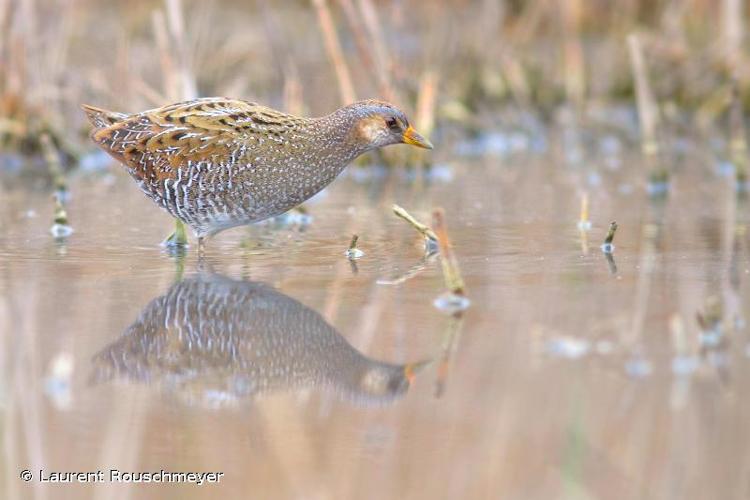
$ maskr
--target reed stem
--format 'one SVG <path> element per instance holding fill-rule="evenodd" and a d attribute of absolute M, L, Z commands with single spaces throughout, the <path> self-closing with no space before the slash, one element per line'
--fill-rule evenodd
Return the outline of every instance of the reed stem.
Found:
<path fill-rule="evenodd" d="M 334 68 L 338 82 L 341 99 L 343 104 L 347 104 L 356 100 L 355 93 L 349 69 L 346 63 L 330 10 L 326 0 L 312 0 L 312 2 L 317 14 L 319 24 L 322 32 L 327 53 L 331 63 Z"/>
<path fill-rule="evenodd" d="M 738 189 L 742 190 L 747 182 L 748 156 L 746 135 L 742 105 L 736 80 L 732 85 L 730 111 L 730 141 L 729 146 L 731 159 L 735 169 L 735 176 Z"/>
<path fill-rule="evenodd" d="M 357 246 L 358 238 L 359 238 L 357 234 L 354 234 L 352 237 L 349 247 L 349 251 L 351 251 L 355 250 Z"/>
<path fill-rule="evenodd" d="M 440 254 L 442 267 L 446 288 L 454 295 L 461 296 L 465 296 L 465 285 L 459 269 L 458 263 L 449 238 L 445 222 L 445 216 L 443 208 L 438 208 L 433 213 L 433 225 L 440 249 Z"/>
<path fill-rule="evenodd" d="M 438 237 L 431 228 L 417 220 L 403 208 L 395 203 L 392 207 L 394 214 L 403 219 L 427 239 L 437 243 Z"/>
<path fill-rule="evenodd" d="M 640 123 L 642 151 L 647 157 L 653 157 L 657 155 L 659 150 L 656 134 L 659 120 L 659 112 L 649 79 L 640 38 L 635 34 L 630 34 L 627 39 L 632 70 L 635 81 L 635 86 L 638 114 Z"/>
<path fill-rule="evenodd" d="M 59 193 L 63 193 L 67 191 L 67 184 L 64 176 L 59 154 L 48 132 L 42 132 L 39 138 L 40 144 L 42 148 L 42 152 L 50 174 L 52 178 L 55 191 Z"/>
<path fill-rule="evenodd" d="M 614 221 L 612 222 L 611 222 L 607 233 L 604 242 L 604 244 L 609 245 L 611 245 L 618 227 L 617 223 Z"/>

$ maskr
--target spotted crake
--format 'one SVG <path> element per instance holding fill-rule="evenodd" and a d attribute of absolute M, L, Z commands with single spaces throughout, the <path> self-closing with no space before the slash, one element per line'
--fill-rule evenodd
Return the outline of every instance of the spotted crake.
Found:
<path fill-rule="evenodd" d="M 405 143 L 427 148 L 433 147 L 410 126 L 405 114 L 391 104 L 373 100 L 359 101 L 320 118 L 297 117 L 251 102 L 221 98 L 202 98 L 129 115 L 82 106 L 94 128 L 91 134 L 93 141 L 126 167 L 142 191 L 161 207 L 193 229 L 201 244 L 204 238 L 225 229 L 255 222 L 278 215 L 302 203 L 331 183 L 354 158 L 370 150 L 396 143 Z"/>

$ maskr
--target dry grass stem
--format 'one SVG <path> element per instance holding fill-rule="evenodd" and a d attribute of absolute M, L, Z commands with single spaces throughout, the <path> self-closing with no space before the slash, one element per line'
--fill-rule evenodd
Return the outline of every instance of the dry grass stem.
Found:
<path fill-rule="evenodd" d="M 376 63 L 373 44 L 369 40 L 362 23 L 361 17 L 351 0 L 338 0 L 346 18 L 349 26 L 354 36 L 354 40 L 361 62 L 361 66 L 370 70 L 371 76 L 378 82 L 378 92 L 384 99 L 394 101 L 396 94 L 394 90 L 387 71 L 380 71 Z"/>
<path fill-rule="evenodd" d="M 739 188 L 742 188 L 747 181 L 748 156 L 746 134 L 742 104 L 739 94 L 739 90 L 736 81 L 732 86 L 730 110 L 730 151 L 731 159 L 734 165 L 736 180 Z"/>
<path fill-rule="evenodd" d="M 181 93 L 183 99 L 193 99 L 198 97 L 197 85 L 191 67 L 188 56 L 188 49 L 185 34 L 184 19 L 182 5 L 182 0 L 165 0 L 167 21 L 172 42 L 176 49 L 178 70 L 179 70 Z"/>
<path fill-rule="evenodd" d="M 580 215 L 579 222 L 584 223 L 589 221 L 589 198 L 588 193 L 583 193 L 581 197 Z"/>
<path fill-rule="evenodd" d="M 641 130 L 642 149 L 645 155 L 654 156 L 658 153 L 657 130 L 659 119 L 659 112 L 649 79 L 641 41 L 638 35 L 630 34 L 627 39 L 633 75 L 635 80 L 635 87 L 638 113 Z"/>
<path fill-rule="evenodd" d="M 357 234 L 354 234 L 351 239 L 350 244 L 348 248 L 351 251 L 356 249 L 357 247 L 358 238 L 359 238 Z"/>
<path fill-rule="evenodd" d="M 457 260 L 450 241 L 445 223 L 445 215 L 443 209 L 439 208 L 433 212 L 433 224 L 434 230 L 438 238 L 443 274 L 446 286 L 449 291 L 455 295 L 461 296 L 465 296 L 465 286 L 460 271 Z"/>
<path fill-rule="evenodd" d="M 614 221 L 612 222 L 611 222 L 607 233 L 605 238 L 604 243 L 608 245 L 611 245 L 618 227 L 617 223 Z"/>
<path fill-rule="evenodd" d="M 438 242 L 438 237 L 431 228 L 417 220 L 403 208 L 395 203 L 392 207 L 393 213 L 407 222 L 426 238 L 434 242 Z"/>
<path fill-rule="evenodd" d="M 45 132 L 41 134 L 39 138 L 44 158 L 53 181 L 54 189 L 60 191 L 65 191 L 67 187 L 61 163 L 59 154 L 49 134 Z"/>
<path fill-rule="evenodd" d="M 581 0 L 567 0 L 561 3 L 563 11 L 564 37 L 565 90 L 569 100 L 579 106 L 584 102 L 586 87 L 584 64 L 584 53 L 581 41 L 579 37 L 581 31 L 580 27 L 583 8 Z"/>
<path fill-rule="evenodd" d="M 168 39 L 168 33 L 166 20 L 163 11 L 159 10 L 155 10 L 152 14 L 152 27 L 159 55 L 163 83 L 167 98 L 171 101 L 181 99 L 180 94 L 179 83 Z"/>
<path fill-rule="evenodd" d="M 320 28 L 324 38 L 325 47 L 336 74 L 342 103 L 347 104 L 356 100 L 356 96 L 349 69 L 346 63 L 330 10 L 326 0 L 312 0 L 314 6 L 316 11 Z"/>
<path fill-rule="evenodd" d="M 385 44 L 386 38 L 381 28 L 377 12 L 371 0 L 357 0 L 358 5 L 365 27 L 369 34 L 370 40 L 372 44 L 378 71 L 382 73 L 387 79 L 392 71 L 392 64 L 390 55 Z M 398 101 L 399 99 L 394 94 L 391 99 Z"/>
<path fill-rule="evenodd" d="M 723 0 L 722 5 L 722 36 L 723 48 L 726 65 L 728 69 L 736 68 L 739 64 L 742 53 L 741 48 L 744 35 L 744 0 Z"/>

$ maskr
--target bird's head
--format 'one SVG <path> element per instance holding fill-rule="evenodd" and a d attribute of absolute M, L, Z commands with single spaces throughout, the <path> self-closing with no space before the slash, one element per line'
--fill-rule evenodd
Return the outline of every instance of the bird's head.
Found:
<path fill-rule="evenodd" d="M 409 389 L 417 374 L 433 362 L 429 360 L 400 365 L 395 365 L 384 363 L 373 363 L 366 369 L 359 373 L 355 392 L 370 403 L 385 402 L 400 397 Z"/>
<path fill-rule="evenodd" d="M 352 138 L 360 147 L 367 150 L 394 144 L 404 143 L 427 149 L 432 149 L 433 145 L 416 131 L 410 124 L 405 114 L 394 106 L 386 102 L 374 100 L 359 101 L 342 109 L 348 114 L 353 117 L 353 121 L 351 130 Z"/>

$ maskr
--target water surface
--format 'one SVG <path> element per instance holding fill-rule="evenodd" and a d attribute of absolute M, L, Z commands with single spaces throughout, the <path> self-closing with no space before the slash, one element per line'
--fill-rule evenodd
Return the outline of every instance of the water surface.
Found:
<path fill-rule="evenodd" d="M 735 499 L 750 497 L 749 406 L 743 395 L 750 387 L 750 351 L 745 323 L 748 308 L 747 207 L 713 166 L 689 159 L 678 164 L 668 198 L 650 199 L 640 158 L 621 149 L 614 164 L 595 156 L 570 162 L 552 146 L 549 151 L 454 158 L 417 183 L 402 171 L 351 170 L 306 207 L 314 219 L 308 226 L 269 224 L 227 231 L 209 242 L 207 259 L 199 264 L 195 250 L 180 258 L 157 246 L 171 229 L 170 219 L 144 198 L 119 167 L 71 176 L 68 211 L 74 234 L 58 242 L 49 233 L 53 203 L 47 188 L 9 177 L 0 183 L 0 338 L 2 345 L 3 498 L 197 498 L 220 497 L 284 498 Z M 425 257 L 415 231 L 389 211 L 396 202 L 427 222 L 432 208 L 443 206 L 472 304 L 461 318 L 451 318 L 432 305 L 444 288 L 437 257 Z M 192 485 L 120 484 L 56 485 L 18 479 L 21 469 L 53 471 L 222 471 L 220 484 Z M 592 229 L 581 234 L 576 226 L 582 192 L 590 197 Z M 610 260 L 599 249 L 610 220 L 620 223 Z M 355 232 L 366 255 L 352 264 L 343 254 Z"/>

